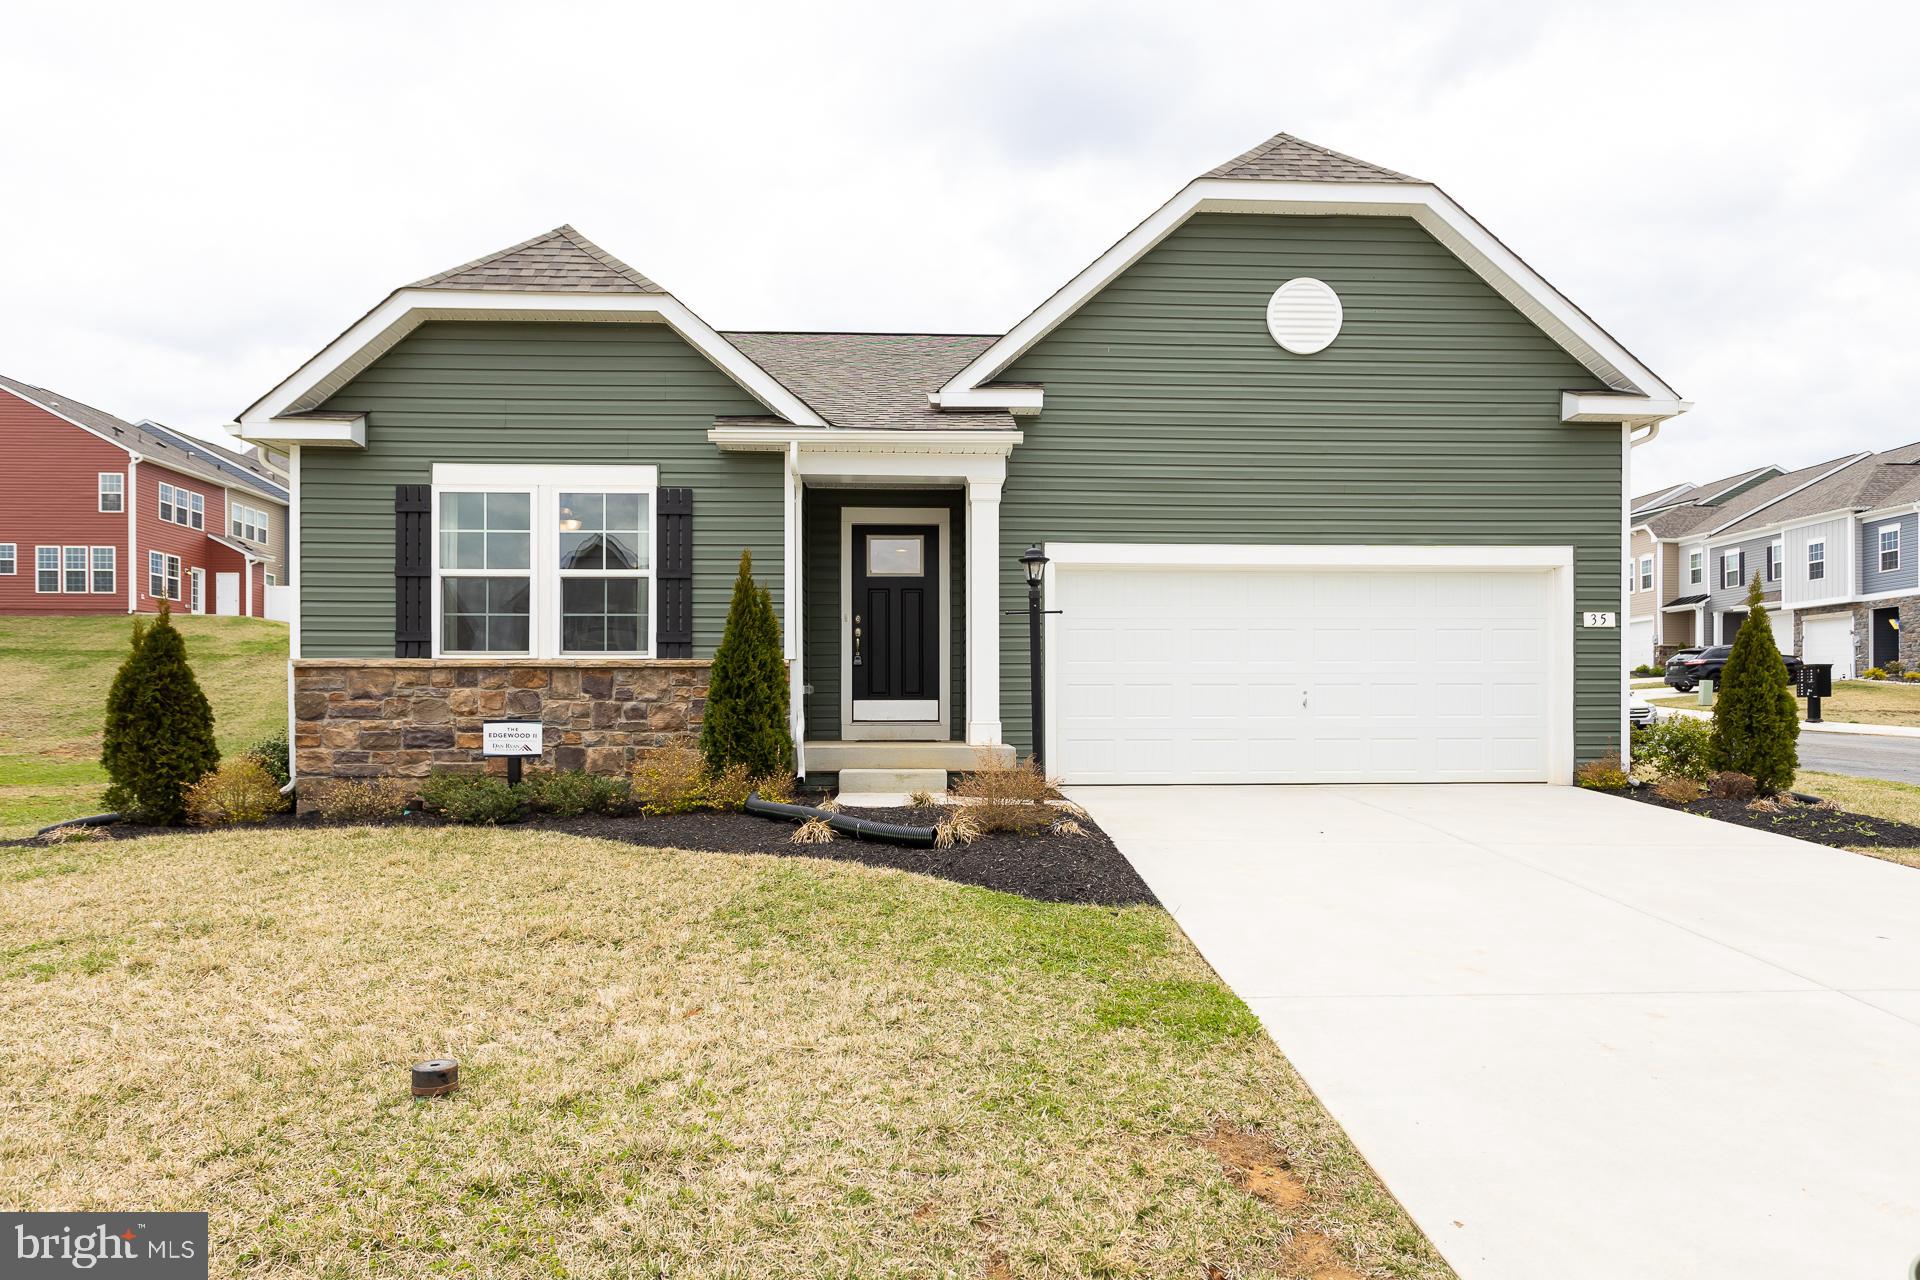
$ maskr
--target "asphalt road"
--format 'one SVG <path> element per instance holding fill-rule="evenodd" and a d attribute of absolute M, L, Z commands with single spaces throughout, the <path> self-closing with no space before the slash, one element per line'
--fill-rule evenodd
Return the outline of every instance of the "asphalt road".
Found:
<path fill-rule="evenodd" d="M 1802 733 L 1798 743 L 1800 766 L 1805 769 L 1920 784 L 1920 738 L 1815 733 Z"/>

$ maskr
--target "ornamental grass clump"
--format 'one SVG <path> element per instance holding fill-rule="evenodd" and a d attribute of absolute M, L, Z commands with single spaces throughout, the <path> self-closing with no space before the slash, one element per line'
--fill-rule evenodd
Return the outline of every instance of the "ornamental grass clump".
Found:
<path fill-rule="evenodd" d="M 285 808 L 286 801 L 268 770 L 250 754 L 224 761 L 187 791 L 184 800 L 186 815 L 195 825 L 210 826 L 257 823 Z"/>
<path fill-rule="evenodd" d="M 723 636 L 712 663 L 699 747 L 711 777 L 739 765 L 750 778 L 791 777 L 793 770 L 793 745 L 789 723 L 788 671 L 769 591 L 752 578 L 750 552 L 743 551 Z"/>
<path fill-rule="evenodd" d="M 132 819 L 156 825 L 178 825 L 186 815 L 186 792 L 219 764 L 212 710 L 188 662 L 184 639 L 171 622 L 169 606 L 163 601 L 151 627 L 138 618 L 133 622 L 130 652 L 113 681 L 106 703 L 101 762 L 111 781 L 105 798 L 109 806 Z"/>
<path fill-rule="evenodd" d="M 1003 831 L 1028 834 L 1049 828 L 1056 815 L 1048 802 L 1054 789 L 1033 757 L 1010 764 L 997 764 L 983 753 L 975 768 L 962 776 L 952 789 L 952 795 L 965 805 L 980 833 Z"/>
<path fill-rule="evenodd" d="M 1716 772 L 1736 772 L 1750 776 L 1761 793 L 1770 795 L 1790 785 L 1797 770 L 1798 717 L 1786 667 L 1778 649 L 1764 604 L 1760 579 L 1756 573 L 1748 592 L 1748 611 L 1724 667 L 1713 710 L 1708 764 Z"/>

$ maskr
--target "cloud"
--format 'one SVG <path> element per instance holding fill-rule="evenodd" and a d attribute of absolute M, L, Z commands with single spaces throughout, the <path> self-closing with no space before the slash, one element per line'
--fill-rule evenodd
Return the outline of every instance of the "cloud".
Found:
<path fill-rule="evenodd" d="M 1636 489 L 1770 459 L 1790 464 L 1920 437 L 1903 412 L 1912 387 L 1908 301 L 1920 286 L 1910 235 L 1920 223 L 1920 82 L 1905 64 L 1919 23 L 1910 7 L 1544 3 L 1293 3 L 644 6 L 614 3 L 400 5 L 352 2 L 301 10 L 241 3 L 132 8 L 41 6 L 14 14 L 0 60 L 0 158 L 7 305 L 0 312 L 0 370 L 120 412 L 205 428 L 231 417 L 393 287 L 569 220 L 722 326 L 1001 331 L 1193 176 L 1279 129 L 1437 181 L 1700 407 L 1636 455 Z"/>

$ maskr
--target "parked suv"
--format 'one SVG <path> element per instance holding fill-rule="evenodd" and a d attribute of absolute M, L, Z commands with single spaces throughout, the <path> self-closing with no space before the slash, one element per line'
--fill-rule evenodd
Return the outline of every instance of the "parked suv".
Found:
<path fill-rule="evenodd" d="M 1665 669 L 1664 683 L 1681 692 L 1691 691 L 1703 680 L 1719 680 L 1732 646 L 1720 645 L 1697 650 L 1684 650 L 1669 659 Z M 1799 657 L 1789 654 L 1783 656 L 1789 680 L 1793 679 L 1801 663 Z"/>

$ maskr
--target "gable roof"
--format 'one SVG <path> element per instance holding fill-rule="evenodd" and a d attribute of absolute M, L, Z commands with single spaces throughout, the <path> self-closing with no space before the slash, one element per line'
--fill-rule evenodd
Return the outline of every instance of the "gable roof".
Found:
<path fill-rule="evenodd" d="M 1868 511 L 1920 501 L 1920 442 L 1877 453 L 1858 456 L 1858 460 L 1726 528 L 1722 535 L 1733 536 L 1789 522 L 1840 512 Z"/>
<path fill-rule="evenodd" d="M 1692 534 L 1711 535 L 1717 542 L 1729 536 L 1737 529 L 1762 527 L 1779 519 L 1773 512 L 1778 504 L 1865 456 L 1857 452 L 1770 477 L 1719 502 L 1689 504 L 1657 513 L 1644 522 L 1657 537 L 1670 538 Z"/>
<path fill-rule="evenodd" d="M 1784 469 L 1773 464 L 1753 468 L 1702 484 L 1686 483 L 1653 493 L 1632 503 L 1631 512 L 1636 517 L 1645 516 L 1684 504 L 1696 506 L 1714 506 L 1755 485 L 1782 473 Z M 1636 518 L 1636 525 L 1643 522 Z"/>
<path fill-rule="evenodd" d="M 965 413 L 941 411 L 930 402 L 929 393 L 965 363 L 992 344 L 994 335 L 790 332 L 726 332 L 722 336 L 812 406 L 834 427 L 876 429 L 1013 428 L 1013 418 L 1005 412 Z"/>
<path fill-rule="evenodd" d="M 109 413 L 50 390 L 0 375 L 0 387 L 60 418 L 76 424 L 141 457 L 214 484 L 235 486 L 284 504 L 289 499 L 286 491 L 256 464 L 240 455 L 189 438 L 156 423 L 131 424 Z"/>
<path fill-rule="evenodd" d="M 1201 176 L 1210 179 L 1292 180 L 1299 181 L 1376 181 L 1418 183 L 1423 181 L 1291 136 L 1283 131 Z"/>
<path fill-rule="evenodd" d="M 598 247 L 568 224 L 414 283 L 409 288 L 458 290 L 550 291 L 565 292 L 665 294 L 665 290 L 625 263 Z"/>
<path fill-rule="evenodd" d="M 1604 394 L 1586 397 L 1584 388 L 1567 388 L 1562 420 L 1657 423 L 1691 408 L 1666 382 L 1434 184 L 1350 157 L 1283 133 L 1195 179 L 1039 305 L 1003 337 L 950 378 L 935 395 L 945 408 L 1039 407 L 1029 388 L 1025 396 L 1012 396 L 995 384 L 1011 364 L 1196 213 L 1409 217 L 1585 368 Z"/>

